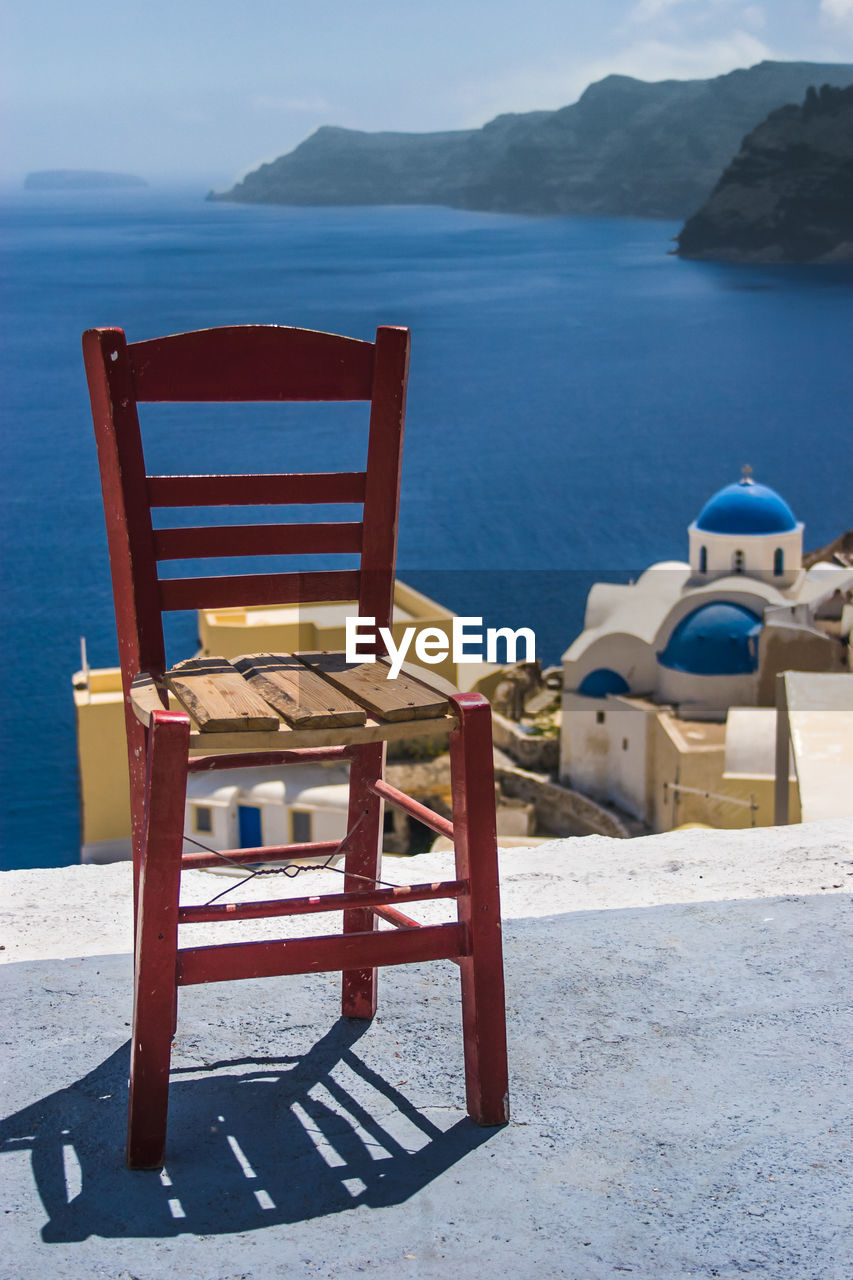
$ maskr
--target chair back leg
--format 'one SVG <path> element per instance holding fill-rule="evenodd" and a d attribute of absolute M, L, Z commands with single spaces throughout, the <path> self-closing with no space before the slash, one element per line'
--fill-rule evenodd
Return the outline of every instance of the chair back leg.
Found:
<path fill-rule="evenodd" d="M 164 711 L 155 713 L 149 730 L 136 937 L 133 1024 L 131 1050 L 127 1159 L 130 1168 L 159 1168 L 164 1163 L 171 1045 L 176 1020 L 177 990 L 176 980 L 178 916 L 190 722 L 185 715 Z"/>
<path fill-rule="evenodd" d="M 350 768 L 349 806 L 345 863 L 345 893 L 369 889 L 380 874 L 383 807 L 383 801 L 369 789 L 383 774 L 385 758 L 385 743 L 374 743 L 355 748 Z M 342 974 L 342 1013 L 345 1017 L 369 1019 L 375 1015 L 377 1004 L 377 968 L 344 970 Z M 370 909 L 346 909 L 343 914 L 343 934 L 369 931 L 377 927 L 378 921 Z"/>
<path fill-rule="evenodd" d="M 509 1120 L 507 1054 L 492 741 L 490 705 L 480 694 L 460 694 L 453 698 L 459 722 L 450 739 L 454 835 L 457 878 L 469 880 L 470 892 L 459 899 L 459 919 L 469 928 L 470 954 L 460 959 L 462 1007 L 467 1107 L 472 1120 L 481 1125 L 501 1125 Z"/>

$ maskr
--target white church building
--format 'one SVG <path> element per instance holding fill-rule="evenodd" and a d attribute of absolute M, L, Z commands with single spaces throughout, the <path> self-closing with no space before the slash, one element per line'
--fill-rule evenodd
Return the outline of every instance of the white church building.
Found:
<path fill-rule="evenodd" d="M 588 596 L 583 630 L 564 654 L 560 770 L 561 781 L 600 800 L 609 801 L 660 830 L 670 824 L 661 798 L 684 777 L 688 754 L 705 752 L 704 772 L 696 773 L 700 788 L 718 784 L 724 768 L 725 724 L 730 708 L 772 708 L 777 670 L 847 670 L 845 641 L 822 625 L 821 616 L 837 615 L 851 598 L 853 571 L 823 562 L 807 570 L 803 566 L 803 526 L 778 492 L 753 480 L 747 467 L 741 480 L 714 493 L 688 529 L 689 562 L 669 561 L 652 565 L 632 584 L 595 583 Z M 768 738 L 772 716 L 764 713 L 761 738 Z M 757 725 L 761 717 L 739 717 L 740 724 Z M 665 729 L 666 751 L 654 745 Z M 766 744 L 756 744 L 756 754 L 766 756 Z M 731 815 L 722 825 L 743 825 Z M 711 756 L 721 765 L 715 774 Z"/>

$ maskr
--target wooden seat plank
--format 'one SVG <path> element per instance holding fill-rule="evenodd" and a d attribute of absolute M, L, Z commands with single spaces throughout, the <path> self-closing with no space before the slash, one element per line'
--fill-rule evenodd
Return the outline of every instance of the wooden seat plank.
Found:
<path fill-rule="evenodd" d="M 242 675 L 251 688 L 296 728 L 327 728 L 363 725 L 367 719 L 364 709 L 316 672 L 307 667 L 290 654 L 274 654 L 263 652 L 230 659 L 231 663 Z"/>
<path fill-rule="evenodd" d="M 363 706 L 375 716 L 390 722 L 435 718 L 445 715 L 448 709 L 447 699 L 401 671 L 397 678 L 389 678 L 389 667 L 382 662 L 366 663 L 348 663 L 343 652 L 301 652 L 294 655 L 310 669 L 319 673 L 334 686 Z"/>
<path fill-rule="evenodd" d="M 169 688 L 196 722 L 202 733 L 237 731 L 277 731 L 280 724 L 279 715 L 249 685 L 240 673 L 226 659 L 217 657 L 192 658 L 178 664 L 165 674 Z"/>

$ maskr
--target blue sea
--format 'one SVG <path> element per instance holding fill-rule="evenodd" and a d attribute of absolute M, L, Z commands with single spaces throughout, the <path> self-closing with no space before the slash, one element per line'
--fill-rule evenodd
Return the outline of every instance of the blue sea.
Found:
<path fill-rule="evenodd" d="M 226 323 L 281 323 L 372 338 L 378 324 L 407 324 L 413 344 L 399 551 L 400 576 L 454 609 L 494 625 L 531 626 L 543 661 L 553 663 L 581 627 L 586 590 L 601 576 L 625 580 L 656 560 L 686 557 L 686 527 L 708 496 L 751 463 L 757 478 L 779 489 L 806 525 L 806 546 L 820 546 L 853 524 L 851 453 L 853 268 L 743 267 L 681 261 L 669 254 L 676 223 L 630 219 L 534 218 L 423 208 L 288 209 L 206 203 L 201 190 L 149 190 L 91 194 L 6 193 L 2 200 L 2 565 L 4 674 L 0 866 L 58 866 L 78 859 L 77 783 L 71 677 L 84 635 L 92 666 L 115 665 L 117 655 L 99 482 L 79 340 L 88 326 L 121 325 L 131 340 Z M 357 465 L 364 437 L 361 408 L 255 406 L 223 413 L 163 407 L 148 411 L 153 470 L 183 460 L 189 470 L 291 470 Z M 195 647 L 195 617 L 180 615 L 169 632 L 170 656 L 183 657 Z"/>

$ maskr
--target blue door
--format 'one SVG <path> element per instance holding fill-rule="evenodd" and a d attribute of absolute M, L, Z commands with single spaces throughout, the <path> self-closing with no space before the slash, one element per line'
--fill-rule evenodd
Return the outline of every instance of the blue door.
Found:
<path fill-rule="evenodd" d="M 256 848 L 262 846 L 261 819 L 261 810 L 258 806 L 238 805 L 239 843 L 239 848 Z"/>

